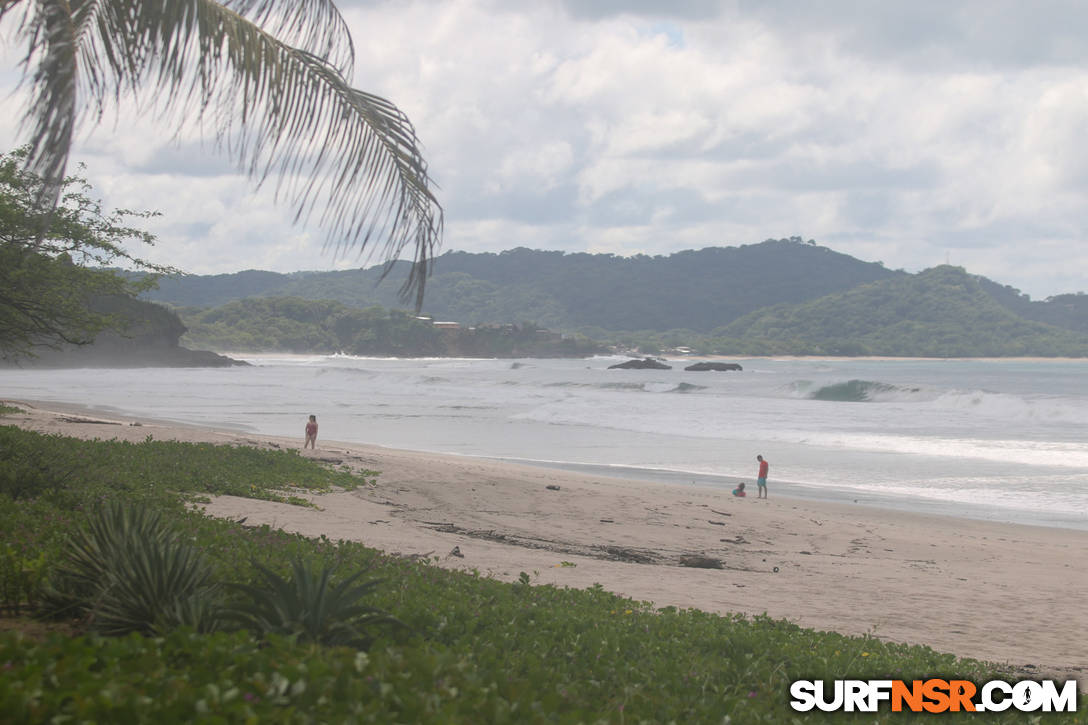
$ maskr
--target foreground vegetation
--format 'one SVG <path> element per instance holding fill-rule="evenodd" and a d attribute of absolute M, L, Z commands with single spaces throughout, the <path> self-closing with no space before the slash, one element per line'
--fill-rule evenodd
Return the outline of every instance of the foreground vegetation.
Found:
<path fill-rule="evenodd" d="M 160 616 L 144 634 L 101 635 L 109 620 L 93 609 L 84 611 L 72 632 L 30 637 L 17 631 L 0 634 L 0 711 L 9 722 L 389 722 L 530 723 L 537 722 L 696 723 L 823 722 L 842 717 L 790 711 L 788 689 L 792 679 L 961 677 L 981 682 L 1001 676 L 986 665 L 921 648 L 809 630 L 765 617 L 719 616 L 694 610 L 660 609 L 594 588 L 579 590 L 534 585 L 529 571 L 514 585 L 381 553 L 353 542 L 315 539 L 208 517 L 192 510 L 191 502 L 218 492 L 303 503 L 297 491 L 373 485 L 373 475 L 327 470 L 292 453 L 152 441 L 135 444 L 79 441 L 0 427 L 0 536 L 2 604 L 9 614 L 44 613 L 79 561 L 79 552 L 128 525 L 118 522 L 100 529 L 114 512 L 142 511 L 140 525 L 207 569 L 195 596 L 211 610 L 248 615 L 168 625 Z M 326 627 L 307 628 L 304 621 L 317 607 L 295 618 L 287 604 L 322 600 Z M 148 547 L 127 545 L 99 560 L 139 561 Z M 857 721 L 908 722 L 930 719 L 883 712 Z M 1047 718 L 1047 722 L 1083 722 L 1084 710 L 1074 716 Z M 978 722 L 972 715 L 948 715 L 941 722 Z M 986 722 L 1019 722 L 1023 717 L 1007 713 Z M 110 590 L 113 599 L 135 599 L 137 595 Z M 92 599 L 108 599 L 103 588 Z"/>

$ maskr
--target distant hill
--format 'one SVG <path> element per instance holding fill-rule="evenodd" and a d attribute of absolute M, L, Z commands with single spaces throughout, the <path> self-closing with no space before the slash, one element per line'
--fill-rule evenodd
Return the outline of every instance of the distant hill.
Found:
<path fill-rule="evenodd" d="M 714 331 L 712 336 L 761 344 L 777 353 L 955 357 L 1020 356 L 1088 356 L 1088 334 L 1029 320 L 1013 312 L 1010 299 L 997 300 L 994 283 L 957 267 L 941 266 L 920 273 L 872 283 L 801 305 L 780 305 L 759 310 Z"/>
<path fill-rule="evenodd" d="M 680 252 L 667 256 L 619 256 L 537 251 L 522 248 L 496 253 L 447 252 L 436 260 L 423 311 L 437 319 L 458 321 L 469 325 L 533 322 L 558 330 L 570 331 L 592 328 L 615 331 L 688 329 L 706 332 L 770 304 L 805 302 L 866 283 L 905 275 L 794 237 L 751 245 Z M 183 307 L 213 307 L 248 297 L 295 297 L 311 300 L 333 300 L 352 307 L 401 307 L 396 294 L 403 276 L 397 268 L 380 285 L 381 267 L 362 270 L 284 274 L 250 271 L 227 275 L 194 276 L 166 279 L 146 298 Z"/>
<path fill-rule="evenodd" d="M 1088 356 L 1088 294 L 1066 294 L 1035 302 L 1015 289 L 954 267 L 940 267 L 917 274 L 892 271 L 793 237 L 737 247 L 685 251 L 666 256 L 625 257 L 516 249 L 499 253 L 448 252 L 436 260 L 422 312 L 432 318 L 482 328 L 513 325 L 526 330 L 545 328 L 576 338 L 581 351 L 590 339 L 650 353 L 683 346 L 703 353 L 943 356 Z M 317 320 L 282 318 L 258 306 L 232 304 L 244 299 L 285 300 L 336 303 L 351 310 L 404 308 L 396 295 L 405 269 L 395 267 L 386 281 L 379 283 L 382 267 L 346 271 L 281 274 L 257 271 L 166 279 L 147 297 L 179 307 L 192 331 L 187 340 L 221 350 L 244 341 L 261 349 L 303 349 L 308 334 L 337 349 L 370 349 L 375 340 L 328 333 L 329 320 L 349 313 L 338 308 Z M 490 349 L 497 341 L 462 337 L 455 347 Z M 385 334 L 384 347 L 402 344 Z"/>
<path fill-rule="evenodd" d="M 981 286 L 994 300 L 1013 313 L 1027 319 L 1081 332 L 1088 333 L 1088 294 L 1083 293 L 1055 295 L 1044 301 L 1032 301 L 1028 296 L 1009 286 L 1003 286 L 985 278 L 979 278 Z"/>

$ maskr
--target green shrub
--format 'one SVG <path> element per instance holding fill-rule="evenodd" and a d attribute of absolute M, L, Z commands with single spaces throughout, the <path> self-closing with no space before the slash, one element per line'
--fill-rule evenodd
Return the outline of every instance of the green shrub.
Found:
<path fill-rule="evenodd" d="M 47 562 L 47 553 L 43 551 L 30 555 L 20 551 L 10 544 L 3 544 L 0 548 L 0 613 L 17 616 L 24 611 L 35 611 Z"/>
<path fill-rule="evenodd" d="M 23 500 L 48 495 L 55 495 L 73 482 L 82 478 L 78 459 L 67 454 L 58 446 L 27 445 L 27 433 L 11 426 L 1 426 L 0 431 L 0 495 L 5 495 L 15 500 Z"/>
<path fill-rule="evenodd" d="M 360 570 L 333 585 L 332 578 L 335 568 L 326 566 L 318 573 L 311 564 L 296 558 L 291 563 L 291 578 L 284 577 L 254 561 L 261 582 L 257 585 L 235 584 L 229 586 L 248 598 L 230 611 L 234 619 L 262 636 L 272 634 L 296 637 L 302 641 L 331 646 L 341 645 L 364 649 L 371 643 L 366 629 L 375 625 L 396 623 L 395 619 L 379 609 L 362 603 L 363 598 L 372 593 L 379 583 L 375 580 L 356 583 L 365 572 Z"/>
<path fill-rule="evenodd" d="M 155 508 L 182 507 L 186 498 L 203 494 L 230 495 L 284 502 L 299 489 L 326 491 L 336 487 L 352 490 L 378 475 L 370 470 L 355 474 L 345 470 L 332 470 L 291 450 L 268 451 L 250 447 L 152 440 L 150 436 L 143 442 L 84 440 L 25 431 L 13 426 L 0 426 L 0 494 L 15 499 L 47 497 L 63 508 L 87 507 L 104 498 L 122 495 L 131 501 L 154 501 Z"/>
<path fill-rule="evenodd" d="M 181 540 L 164 522 L 161 514 L 139 505 L 131 506 L 111 500 L 104 505 L 71 538 L 43 596 L 42 615 L 48 617 L 86 618 L 91 629 L 104 634 L 117 635 L 133 632 L 144 634 L 161 633 L 182 625 L 191 626 L 202 632 L 216 629 L 219 608 L 212 570 L 199 550 Z"/>
<path fill-rule="evenodd" d="M 65 536 L 72 524 L 72 517 L 69 513 L 61 511 L 48 502 L 39 500 L 13 500 L 0 494 L 0 613 L 14 615 L 33 612 L 37 608 L 42 583 L 58 559 Z"/>

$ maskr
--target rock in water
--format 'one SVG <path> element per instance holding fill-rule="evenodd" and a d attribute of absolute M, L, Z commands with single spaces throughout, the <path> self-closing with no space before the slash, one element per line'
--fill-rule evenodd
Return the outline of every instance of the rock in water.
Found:
<path fill-rule="evenodd" d="M 658 360 L 648 357 L 642 360 L 634 359 L 630 360 L 610 366 L 608 369 L 646 369 L 671 370 L 672 367 Z"/>
<path fill-rule="evenodd" d="M 686 367 L 684 371 L 743 371 L 742 366 L 736 363 L 706 362 L 700 362 Z"/>

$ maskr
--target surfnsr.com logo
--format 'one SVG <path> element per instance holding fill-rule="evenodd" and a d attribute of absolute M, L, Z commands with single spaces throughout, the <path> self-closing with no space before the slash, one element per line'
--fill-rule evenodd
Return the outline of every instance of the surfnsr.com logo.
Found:
<path fill-rule="evenodd" d="M 826 712 L 875 712 L 887 704 L 892 712 L 1003 712 L 1011 708 L 1023 712 L 1075 712 L 1077 708 L 1077 681 L 1069 680 L 1059 686 L 1054 680 L 1007 682 L 994 680 L 978 686 L 969 680 L 934 679 L 906 681 L 900 680 L 796 680 L 790 686 L 791 706 L 797 712 L 807 712 L 816 709 Z"/>

